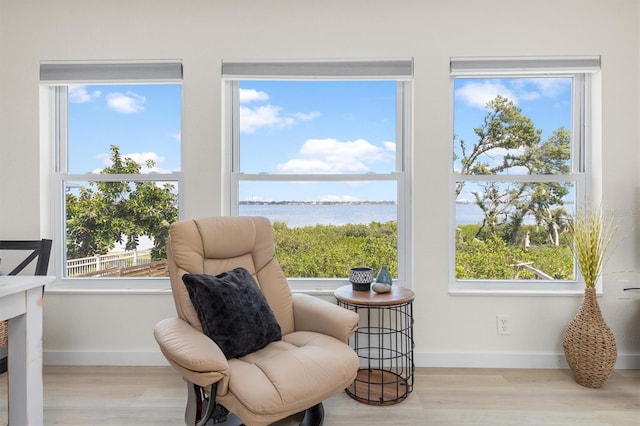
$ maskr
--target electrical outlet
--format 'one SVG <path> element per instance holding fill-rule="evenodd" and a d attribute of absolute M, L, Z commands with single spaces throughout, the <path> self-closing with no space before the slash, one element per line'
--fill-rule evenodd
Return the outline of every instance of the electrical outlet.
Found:
<path fill-rule="evenodd" d="M 500 335 L 509 335 L 510 333 L 509 315 L 497 315 L 496 319 L 497 321 L 497 333 Z"/>

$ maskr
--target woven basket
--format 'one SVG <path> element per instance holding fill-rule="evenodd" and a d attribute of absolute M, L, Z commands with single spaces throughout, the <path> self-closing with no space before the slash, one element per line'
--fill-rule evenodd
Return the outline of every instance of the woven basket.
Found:
<path fill-rule="evenodd" d="M 615 339 L 613 334 L 603 319 L 596 297 L 595 289 L 587 288 L 579 311 L 575 317 L 569 324 L 564 336 L 563 347 L 566 359 L 575 377 L 576 382 L 583 386 L 591 388 L 600 388 L 613 371 L 617 356 L 617 349 Z"/>
<path fill-rule="evenodd" d="M 0 347 L 4 347 L 7 346 L 8 342 L 8 328 L 7 321 L 0 321 Z"/>

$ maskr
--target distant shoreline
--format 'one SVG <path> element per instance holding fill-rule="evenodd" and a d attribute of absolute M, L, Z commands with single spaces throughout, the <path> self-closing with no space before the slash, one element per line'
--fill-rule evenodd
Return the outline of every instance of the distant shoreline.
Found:
<path fill-rule="evenodd" d="M 239 201 L 239 205 L 396 205 L 396 202 L 392 201 Z"/>
<path fill-rule="evenodd" d="M 239 214 L 247 216 L 262 216 L 270 218 L 272 222 L 279 221 L 287 223 L 290 228 L 325 224 L 338 225 L 358 223 L 367 224 L 374 222 L 385 223 L 391 221 L 397 221 L 400 210 L 397 202 L 388 200 L 382 201 L 303 201 L 299 200 L 273 201 L 244 200 L 239 203 Z M 456 204 L 456 224 L 476 224 L 481 222 L 483 215 L 479 207 L 475 204 Z"/>
<path fill-rule="evenodd" d="M 396 201 L 256 201 L 244 200 L 246 201 L 239 201 L 239 205 L 258 205 L 256 206 L 265 205 L 396 205 Z M 456 200 L 456 204 L 465 205 L 476 205 L 477 202 L 465 200 Z"/>

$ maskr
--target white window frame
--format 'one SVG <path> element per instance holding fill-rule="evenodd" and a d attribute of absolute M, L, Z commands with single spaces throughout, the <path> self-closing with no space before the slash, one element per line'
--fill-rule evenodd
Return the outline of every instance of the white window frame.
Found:
<path fill-rule="evenodd" d="M 319 60 L 297 61 L 223 61 L 222 72 L 224 89 L 225 133 L 226 154 L 225 159 L 225 187 L 227 191 L 225 198 L 226 213 L 233 216 L 239 215 L 239 186 L 242 181 L 322 181 L 326 182 L 347 181 L 395 181 L 397 185 L 397 215 L 398 233 L 397 240 L 398 276 L 393 283 L 407 287 L 412 287 L 411 268 L 411 165 L 410 156 L 413 61 L 409 59 L 387 60 L 339 60 L 329 61 Z M 239 156 L 240 143 L 239 120 L 239 83 L 243 80 L 395 80 L 397 85 L 396 112 L 396 171 L 389 173 L 341 174 L 272 174 L 264 173 L 248 174 L 240 171 Z M 344 279 L 318 278 L 287 278 L 294 291 L 328 293 L 341 286 L 349 283 L 346 272 Z"/>
<path fill-rule="evenodd" d="M 450 107 L 449 162 L 450 166 L 449 233 L 449 294 L 456 295 L 564 295 L 582 294 L 585 287 L 578 269 L 574 264 L 574 280 L 460 280 L 456 278 L 456 203 L 455 186 L 457 181 L 510 182 L 530 182 L 535 181 L 554 182 L 571 182 L 575 183 L 576 205 L 595 202 L 592 196 L 599 184 L 593 181 L 592 146 L 596 142 L 592 129 L 599 127 L 600 116 L 592 113 L 599 103 L 599 99 L 594 96 L 598 79 L 593 77 L 600 72 L 600 56 L 581 56 L 579 57 L 512 57 L 508 58 L 458 57 L 450 58 Z M 452 144 L 454 133 L 453 125 L 454 105 L 454 83 L 457 78 L 510 78 L 545 77 L 550 75 L 557 77 L 571 77 L 573 81 L 571 173 L 567 175 L 463 175 L 454 171 L 452 166 L 454 150 Z M 596 288 L 598 292 L 603 292 L 600 281 Z"/>
<path fill-rule="evenodd" d="M 66 229 L 65 186 L 67 182 L 97 182 L 101 181 L 118 182 L 176 182 L 178 187 L 178 206 L 180 219 L 184 210 L 183 172 L 140 174 L 116 174 L 102 175 L 90 173 L 69 173 L 68 166 L 68 87 L 73 85 L 92 84 L 106 85 L 111 84 L 123 85 L 132 84 L 182 84 L 182 64 L 178 61 L 141 61 L 124 63 L 116 62 L 42 62 L 40 68 L 40 82 L 43 89 L 42 93 L 46 98 L 42 104 L 49 119 L 43 131 L 48 133 L 48 143 L 52 146 L 50 163 L 52 203 L 53 207 L 51 228 L 54 236 L 52 263 L 57 280 L 56 285 L 51 291 L 86 291 L 90 293 L 101 292 L 109 294 L 137 292 L 143 293 L 170 290 L 169 277 L 129 277 L 115 278 L 103 277 L 90 278 L 66 277 Z"/>

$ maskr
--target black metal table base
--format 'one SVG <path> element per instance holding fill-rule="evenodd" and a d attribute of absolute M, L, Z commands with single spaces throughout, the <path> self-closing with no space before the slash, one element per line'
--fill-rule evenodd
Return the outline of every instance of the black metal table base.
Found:
<path fill-rule="evenodd" d="M 355 400 L 370 405 L 392 405 L 403 401 L 412 392 L 415 366 L 413 356 L 414 343 L 413 338 L 413 319 L 412 302 L 389 305 L 362 305 L 338 301 L 339 305 L 356 312 L 364 314 L 365 324 L 359 327 L 350 339 L 350 344 L 359 356 L 361 367 L 354 382 L 346 389 L 346 393 Z"/>

